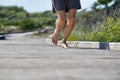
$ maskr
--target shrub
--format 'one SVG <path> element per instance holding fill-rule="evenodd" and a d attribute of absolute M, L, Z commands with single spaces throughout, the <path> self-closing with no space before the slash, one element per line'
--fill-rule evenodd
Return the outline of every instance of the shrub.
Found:
<path fill-rule="evenodd" d="M 42 26 L 40 23 L 36 22 L 35 22 L 32 20 L 28 18 L 26 19 L 21 21 L 20 26 L 21 26 L 20 29 L 25 30 L 31 30 L 41 28 Z"/>
<path fill-rule="evenodd" d="M 0 23 L 0 33 L 4 32 L 5 27 Z"/>
<path fill-rule="evenodd" d="M 68 37 L 68 41 L 78 41 L 78 36 L 74 33 L 72 34 Z"/>
<path fill-rule="evenodd" d="M 106 32 L 107 34 L 108 32 L 107 37 L 107 41 L 111 41 L 109 42 L 113 41 L 116 42 L 120 42 L 120 18 L 118 18 L 117 21 L 114 21 L 113 25 L 109 26 L 109 27 Z"/>
<path fill-rule="evenodd" d="M 109 18 L 105 18 L 107 19 L 103 22 L 104 23 L 99 26 L 98 27 L 96 30 L 90 33 L 90 40 L 93 41 L 109 42 L 120 42 L 120 18 L 119 18 L 116 20 L 110 17 L 107 17 Z"/>

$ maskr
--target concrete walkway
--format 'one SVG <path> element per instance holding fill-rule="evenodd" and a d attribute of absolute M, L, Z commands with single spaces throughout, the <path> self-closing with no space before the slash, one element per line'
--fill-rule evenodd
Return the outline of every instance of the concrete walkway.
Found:
<path fill-rule="evenodd" d="M 41 38 L 33 38 L 25 37 L 26 34 L 13 34 L 9 35 L 7 40 L 0 40 L 0 80 L 120 80 L 120 52 L 118 51 L 105 50 L 93 49 L 78 49 L 74 48 L 68 49 L 64 49 L 59 46 L 52 46 L 45 43 L 45 39 Z"/>

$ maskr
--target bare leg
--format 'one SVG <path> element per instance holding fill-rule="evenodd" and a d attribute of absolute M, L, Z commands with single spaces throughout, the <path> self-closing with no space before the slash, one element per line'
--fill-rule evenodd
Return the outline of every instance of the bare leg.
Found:
<path fill-rule="evenodd" d="M 54 31 L 52 40 L 53 44 L 57 45 L 59 33 L 61 29 L 65 24 L 66 18 L 65 11 L 58 11 L 57 13 L 58 17 L 56 21 L 56 27 Z"/>
<path fill-rule="evenodd" d="M 64 48 L 68 48 L 68 46 L 66 42 L 68 37 L 69 37 L 70 34 L 74 26 L 75 17 L 76 13 L 76 9 L 71 9 L 68 13 L 68 18 L 65 30 L 64 31 L 64 35 L 61 46 Z"/>

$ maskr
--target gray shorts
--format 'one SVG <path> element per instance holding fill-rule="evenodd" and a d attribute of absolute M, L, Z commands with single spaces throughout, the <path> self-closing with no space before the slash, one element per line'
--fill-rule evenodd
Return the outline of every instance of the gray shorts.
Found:
<path fill-rule="evenodd" d="M 81 7 L 80 0 L 52 0 L 52 4 L 53 12 L 62 11 L 68 12 L 70 9 L 81 9 Z"/>

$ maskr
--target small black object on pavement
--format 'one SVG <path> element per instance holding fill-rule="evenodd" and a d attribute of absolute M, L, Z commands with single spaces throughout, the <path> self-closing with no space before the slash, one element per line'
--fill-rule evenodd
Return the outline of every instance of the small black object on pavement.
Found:
<path fill-rule="evenodd" d="M 5 40 L 7 38 L 5 36 L 0 34 L 0 40 Z"/>

